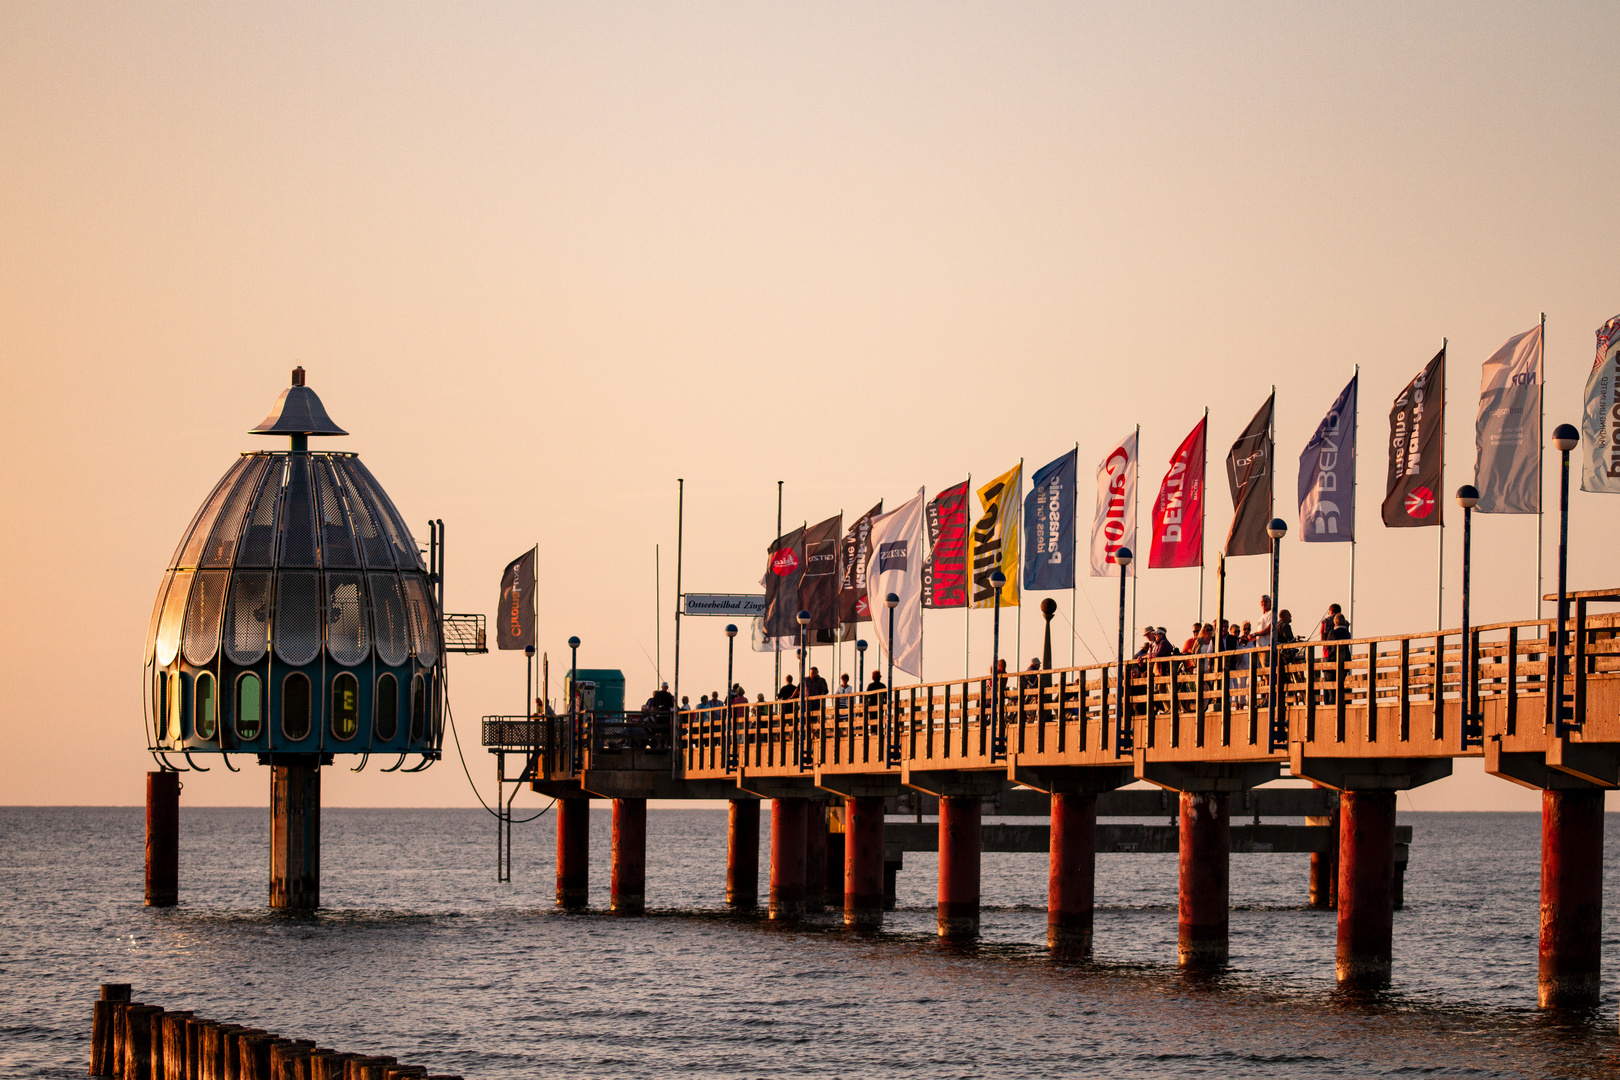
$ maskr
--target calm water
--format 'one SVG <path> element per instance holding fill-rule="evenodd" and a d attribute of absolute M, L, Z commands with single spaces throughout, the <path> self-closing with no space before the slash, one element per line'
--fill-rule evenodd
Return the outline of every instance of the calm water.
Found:
<path fill-rule="evenodd" d="M 202 808 L 182 811 L 181 907 L 155 912 L 141 906 L 143 813 L 138 809 L 0 809 L 0 1077 L 80 1077 L 86 1069 L 89 1006 L 101 981 L 132 981 L 139 999 L 352 1050 L 385 1053 L 472 1078 L 579 1077 L 1382 1076 L 1554 1077 L 1620 1076 L 1614 993 L 1592 1017 L 1545 1018 L 1534 1010 L 1539 818 L 1520 814 L 1405 814 L 1415 833 L 1404 909 L 1396 919 L 1396 984 L 1388 995 L 1358 999 L 1333 988 L 1334 915 L 1304 909 L 1308 856 L 1233 855 L 1232 967 L 1221 978 L 1188 978 L 1175 971 L 1175 856 L 1111 854 L 1099 856 L 1096 962 L 1057 965 L 1044 955 L 1045 856 L 986 854 L 984 940 L 973 948 L 946 947 L 933 938 L 934 855 L 907 854 L 898 910 L 875 937 L 844 932 L 832 919 L 791 930 L 724 913 L 724 811 L 652 811 L 649 816 L 648 918 L 606 915 L 607 812 L 593 813 L 593 912 L 566 916 L 554 909 L 551 818 L 519 829 L 514 883 L 494 883 L 494 823 L 481 811 L 325 811 L 323 910 L 316 918 L 274 917 L 266 908 L 267 811 Z M 1616 940 L 1604 939 L 1608 982 L 1620 985 Z M 1605 907 L 1620 904 L 1610 871 Z"/>

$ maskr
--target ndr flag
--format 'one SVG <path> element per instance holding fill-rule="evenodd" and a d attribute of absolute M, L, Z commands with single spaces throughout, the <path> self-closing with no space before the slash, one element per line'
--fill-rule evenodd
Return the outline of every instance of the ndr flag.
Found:
<path fill-rule="evenodd" d="M 1355 542 L 1354 476 L 1357 423 L 1358 374 L 1350 381 L 1332 405 L 1300 456 L 1298 487 L 1301 539 L 1307 542 Z"/>
<path fill-rule="evenodd" d="M 969 539 L 968 516 L 969 482 L 963 482 L 938 493 L 926 506 L 925 517 L 930 552 L 924 560 L 922 574 L 922 604 L 924 608 L 942 609 L 966 607 L 968 602 L 968 553 Z"/>
<path fill-rule="evenodd" d="M 1023 587 L 1030 590 L 1061 590 L 1075 587 L 1074 555 L 1075 539 L 1077 451 L 1072 450 L 1035 472 L 1024 505 L 1024 542 L 1026 550 Z"/>
<path fill-rule="evenodd" d="M 1480 404 L 1476 424 L 1476 486 L 1479 492 L 1478 513 L 1540 514 L 1541 462 L 1540 426 L 1543 356 L 1541 325 L 1509 339 L 1483 366 Z"/>
<path fill-rule="evenodd" d="M 891 657 L 896 668 L 915 677 L 920 677 L 922 656 L 921 575 L 923 548 L 924 493 L 920 487 L 916 496 L 892 512 L 873 519 L 871 534 L 871 555 L 867 578 L 874 609 L 873 631 L 884 654 Z M 890 639 L 890 615 L 886 599 L 892 593 L 899 599 L 893 610 L 893 640 Z"/>
<path fill-rule="evenodd" d="M 1138 432 L 1134 431 L 1105 456 L 1097 471 L 1097 503 L 1090 547 L 1090 567 L 1092 577 L 1112 577 L 1117 563 L 1113 556 L 1122 545 L 1135 552 L 1135 500 Z M 1135 562 L 1125 572 L 1134 576 Z"/>
<path fill-rule="evenodd" d="M 1173 455 L 1152 511 L 1151 524 L 1152 531 L 1149 568 L 1172 568 L 1202 566 L 1207 416 L 1198 422 Z"/>
<path fill-rule="evenodd" d="M 1001 591 L 1001 605 L 1014 607 L 1019 603 L 1018 556 L 1018 509 L 1022 463 L 980 488 L 978 494 L 983 513 L 974 525 L 971 537 L 972 586 L 970 607 L 986 608 L 995 606 L 996 591 L 990 581 L 990 575 L 999 568 L 1006 580 Z"/>
<path fill-rule="evenodd" d="M 1443 503 L 1442 497 L 1443 451 L 1445 352 L 1444 347 L 1394 400 L 1390 416 L 1389 462 L 1386 497 L 1382 505 L 1382 520 L 1387 527 L 1422 527 L 1442 525 Z"/>
<path fill-rule="evenodd" d="M 1274 473 L 1274 438 L 1272 432 L 1275 397 L 1273 392 L 1234 443 L 1227 458 L 1228 483 L 1234 509 L 1234 517 L 1224 549 L 1227 557 L 1270 553 L 1271 547 L 1268 526 L 1272 516 Z"/>
<path fill-rule="evenodd" d="M 1601 493 L 1620 493 L 1620 316 L 1616 316 L 1597 332 L 1597 351 L 1594 366 L 1586 384 L 1582 429 L 1582 490 Z"/>
<path fill-rule="evenodd" d="M 502 573 L 498 611 L 497 640 L 499 650 L 523 649 L 535 644 L 533 615 L 535 611 L 534 596 L 536 561 L 536 551 L 532 549 L 510 563 Z"/>

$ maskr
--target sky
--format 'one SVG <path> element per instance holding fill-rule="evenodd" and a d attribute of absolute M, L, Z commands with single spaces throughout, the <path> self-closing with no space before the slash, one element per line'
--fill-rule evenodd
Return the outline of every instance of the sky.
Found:
<path fill-rule="evenodd" d="M 135 804 L 143 800 L 142 646 L 160 575 L 192 513 L 239 452 L 277 444 L 250 434 L 300 363 L 346 437 L 326 445 L 362 456 L 425 544 L 430 517 L 446 521 L 448 610 L 494 614 L 500 568 L 538 544 L 541 647 L 559 673 L 574 634 L 582 666 L 622 668 L 636 702 L 673 673 L 675 579 L 689 592 L 756 592 L 781 493 L 787 527 L 1047 461 L 1079 444 L 1083 507 L 1096 462 L 1140 423 L 1144 505 L 1183 435 L 1210 409 L 1209 561 L 1231 518 L 1220 462 L 1273 385 L 1277 388 L 1278 512 L 1293 521 L 1291 464 L 1357 364 L 1362 377 L 1355 633 L 1392 634 L 1459 622 L 1460 528 L 1444 529 L 1446 593 L 1437 599 L 1437 532 L 1380 526 L 1389 401 L 1448 340 L 1447 491 L 1471 479 L 1479 363 L 1547 315 L 1547 425 L 1576 418 L 1598 326 L 1619 311 L 1620 68 L 1612 62 L 1620 10 L 1609 4 L 456 4 L 116 5 L 0 2 L 0 475 L 9 526 L 0 532 L 0 804 Z M 1480 516 L 1475 532 L 1475 622 L 1536 617 L 1535 518 Z M 494 764 L 476 744 L 478 717 L 522 710 L 522 656 L 495 652 L 451 661 L 451 703 L 469 773 L 488 798 Z M 328 805 L 474 806 L 476 797 L 450 740 L 445 761 L 421 775 L 327 772 Z M 1348 551 L 1289 539 L 1282 554 L 1282 601 L 1305 624 L 1348 593 Z M 1116 584 L 1088 578 L 1054 624 L 1058 659 L 1111 657 Z M 989 664 L 989 613 L 940 612 L 926 620 L 925 676 L 943 680 Z M 1607 558 L 1620 499 L 1572 494 L 1571 587 L 1620 586 Z M 1452 778 L 1401 796 L 1402 809 L 1537 809 L 1538 797 L 1462 762 Z M 724 619 L 682 620 L 682 693 L 718 691 L 725 679 Z M 1145 572 L 1138 618 L 1180 630 L 1199 613 L 1197 570 Z M 188 804 L 266 805 L 267 773 L 186 774 Z M 1229 567 L 1227 613 L 1255 617 L 1266 560 L 1247 557 Z M 772 657 L 741 651 L 736 676 L 752 694 L 770 688 Z M 1039 595 L 1028 595 L 1013 648 L 1034 656 Z M 684 535 L 677 536 L 677 479 L 684 479 Z M 1556 519 L 1547 517 L 1549 590 Z"/>

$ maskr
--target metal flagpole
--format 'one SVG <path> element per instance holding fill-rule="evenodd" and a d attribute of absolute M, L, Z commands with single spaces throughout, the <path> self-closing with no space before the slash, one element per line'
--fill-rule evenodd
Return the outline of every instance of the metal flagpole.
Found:
<path fill-rule="evenodd" d="M 1133 522 L 1139 529 L 1140 475 L 1138 466 L 1136 482 L 1133 492 Z M 1137 633 L 1137 590 L 1133 588 L 1131 594 L 1132 623 L 1131 642 L 1135 641 Z M 1135 430 L 1135 460 L 1130 464 L 1139 466 L 1140 448 L 1140 424 L 1137 424 Z M 1121 567 L 1122 579 L 1127 573 L 1128 567 Z M 1136 540 L 1134 534 L 1131 539 L 1134 544 Z"/>
<path fill-rule="evenodd" d="M 771 689 L 770 696 L 773 700 L 781 684 L 781 652 L 780 647 L 773 636 L 772 643 L 775 665 L 775 681 Z M 778 480 L 778 506 L 776 536 L 776 545 L 779 546 L 782 535 L 782 514 L 783 480 Z"/>
<path fill-rule="evenodd" d="M 1021 667 L 1021 619 L 1023 603 L 1022 574 L 1022 566 L 1024 553 L 1021 549 L 1018 562 L 1014 567 L 1014 583 L 1019 589 L 1020 598 L 1017 609 L 1015 632 L 1015 656 L 1017 660 L 1014 667 Z M 1014 495 L 1013 513 L 1017 515 L 1013 520 L 1021 523 L 1023 514 L 1023 502 L 1022 493 L 1024 478 L 1024 460 L 1021 456 L 1019 470 L 1018 481 Z M 1029 538 L 1025 535 L 1022 539 L 1021 548 L 1029 543 Z"/>
<path fill-rule="evenodd" d="M 684 520 L 684 479 L 678 478 L 678 505 L 677 560 L 675 590 L 673 681 L 673 695 L 677 711 L 680 704 L 679 662 L 680 650 L 680 635 L 682 567 Z"/>
<path fill-rule="evenodd" d="M 1357 456 L 1359 452 L 1359 364 L 1356 364 L 1354 373 L 1357 385 L 1356 404 L 1356 415 L 1352 419 L 1352 460 L 1351 464 L 1352 492 L 1351 504 L 1353 509 L 1356 501 L 1357 477 Z M 1354 609 L 1355 595 L 1355 576 L 1356 534 L 1354 516 L 1351 525 L 1352 538 L 1350 548 L 1348 619 L 1353 634 L 1355 625 Z"/>
<path fill-rule="evenodd" d="M 964 495 L 964 519 L 969 531 L 968 551 L 966 555 L 965 572 L 966 581 L 965 588 L 964 625 L 964 679 L 971 679 L 971 623 L 972 599 L 972 563 L 971 540 L 972 531 L 971 512 L 973 493 L 971 483 L 971 473 L 967 473 Z M 963 707 L 965 716 L 966 703 L 964 699 Z"/>
<path fill-rule="evenodd" d="M 1203 542 L 1204 526 L 1207 515 L 1206 505 L 1207 501 L 1207 430 L 1208 406 L 1204 412 L 1205 439 L 1204 474 L 1200 487 L 1201 505 L 1200 549 L 1198 603 L 1198 616 L 1201 627 L 1204 620 L 1205 561 L 1203 551 Z"/>
<path fill-rule="evenodd" d="M 1071 567 L 1075 576 L 1075 581 L 1071 594 L 1071 667 L 1076 666 L 1077 614 L 1077 603 L 1080 579 L 1077 560 L 1078 554 L 1078 495 L 1079 491 L 1078 478 L 1078 440 L 1074 445 L 1076 464 L 1075 477 L 1076 497 L 1071 509 L 1071 515 L 1074 519 L 1071 531 L 1073 543 L 1071 550 Z"/>
<path fill-rule="evenodd" d="M 1541 384 L 1538 388 L 1538 398 L 1540 405 L 1537 442 L 1538 450 L 1538 487 L 1537 536 L 1536 555 L 1537 577 L 1536 602 L 1538 620 L 1542 617 L 1543 577 L 1544 487 L 1544 462 L 1545 382 L 1545 332 L 1546 316 L 1544 311 L 1541 316 Z"/>
<path fill-rule="evenodd" d="M 1437 604 L 1437 631 L 1444 628 L 1443 605 L 1444 577 L 1444 538 L 1443 501 L 1440 492 L 1435 492 L 1436 513 L 1442 513 L 1438 531 Z M 1445 374 L 1448 345 L 1448 339 L 1443 338 L 1441 373 L 1442 377 L 1441 394 L 1443 401 L 1445 394 Z M 1443 471 L 1445 430 L 1444 415 L 1442 410 L 1442 422 L 1441 451 L 1442 473 L 1441 486 L 1443 490 Z"/>
<path fill-rule="evenodd" d="M 655 543 L 655 680 L 661 683 L 661 617 L 662 613 L 661 604 L 661 569 L 660 546 Z"/>

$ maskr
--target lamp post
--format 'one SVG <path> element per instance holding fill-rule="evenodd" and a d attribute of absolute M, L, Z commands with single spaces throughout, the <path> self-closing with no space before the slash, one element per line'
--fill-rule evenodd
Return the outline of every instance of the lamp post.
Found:
<path fill-rule="evenodd" d="M 1040 609 L 1045 621 L 1042 661 L 1043 670 L 1048 671 L 1052 668 L 1052 645 L 1050 624 L 1057 610 L 1057 604 L 1051 597 L 1041 600 Z M 1042 675 L 1042 686 L 1050 685 L 1050 676 Z"/>
<path fill-rule="evenodd" d="M 992 722 L 991 761 L 1006 754 L 1003 730 L 1003 706 L 999 651 L 999 629 L 1002 591 L 1006 580 L 1005 575 L 998 569 L 991 572 L 988 580 L 992 586 L 995 598 L 993 620 L 992 675 L 991 683 L 994 712 Z"/>
<path fill-rule="evenodd" d="M 736 745 L 732 697 L 733 691 L 734 641 L 739 629 L 735 624 L 727 624 L 723 630 L 728 641 L 728 662 L 725 698 L 725 710 L 722 736 L 726 747 L 726 769 L 730 771 L 736 769 Z"/>
<path fill-rule="evenodd" d="M 579 726 L 578 707 L 577 653 L 581 640 L 576 636 L 571 636 L 567 643 L 571 651 L 571 664 L 568 715 L 569 715 L 569 734 L 571 771 L 579 772 L 579 751 L 578 742 Z"/>
<path fill-rule="evenodd" d="M 1270 602 L 1273 622 L 1270 635 L 1269 652 L 1270 694 L 1268 733 L 1268 752 L 1274 752 L 1281 747 L 1286 747 L 1288 734 L 1285 695 L 1282 690 L 1283 674 L 1279 669 L 1279 651 L 1280 609 L 1278 605 L 1280 544 L 1287 531 L 1287 524 L 1282 518 L 1274 518 L 1268 523 L 1267 532 L 1272 541 Z"/>
<path fill-rule="evenodd" d="M 799 610 L 796 619 L 799 629 L 798 637 L 799 681 L 796 693 L 797 707 L 795 711 L 795 731 L 798 744 L 798 762 L 801 772 L 807 768 L 809 756 L 808 715 L 805 686 L 808 646 L 806 642 L 806 636 L 811 616 L 807 610 Z"/>
<path fill-rule="evenodd" d="M 1120 568 L 1120 588 L 1117 662 L 1115 755 L 1117 759 L 1133 751 L 1134 747 L 1128 722 L 1125 647 L 1126 583 L 1128 569 L 1133 560 L 1133 552 L 1127 547 L 1121 546 L 1114 551 L 1114 561 Z"/>
<path fill-rule="evenodd" d="M 1462 681 L 1460 737 L 1463 750 L 1473 746 L 1483 746 L 1483 732 L 1482 717 L 1477 708 L 1477 690 L 1475 674 L 1476 658 L 1470 631 L 1471 579 L 1471 518 L 1473 509 L 1479 500 L 1479 491 L 1472 485 L 1463 485 L 1456 491 L 1456 501 L 1463 511 L 1462 592 L 1461 636 L 1462 659 L 1461 672 Z"/>
<path fill-rule="evenodd" d="M 886 691 L 888 699 L 887 720 L 885 727 L 887 746 L 885 752 L 885 760 L 887 764 L 898 764 L 900 756 L 894 715 L 895 711 L 894 666 L 894 642 L 895 614 L 899 599 L 896 593 L 891 592 L 886 595 L 885 602 L 888 612 L 888 645 L 887 649 L 888 675 Z"/>
<path fill-rule="evenodd" d="M 1579 432 L 1573 425 L 1561 424 L 1553 432 L 1553 442 L 1561 454 L 1559 546 L 1558 561 L 1556 630 L 1553 635 L 1555 672 L 1554 681 L 1555 735 L 1560 737 L 1581 727 L 1581 718 L 1576 717 L 1565 693 L 1568 664 L 1566 650 L 1568 612 L 1567 573 L 1569 503 L 1569 461 L 1571 452 L 1579 442 Z"/>
<path fill-rule="evenodd" d="M 864 655 L 867 649 L 867 643 L 865 639 L 858 639 L 855 644 L 857 655 L 857 666 L 856 689 L 860 706 L 860 713 L 863 737 L 866 729 L 865 725 L 869 716 L 868 707 L 868 699 L 864 682 Z M 855 724 L 854 716 L 852 711 L 851 720 L 852 732 Z"/>

